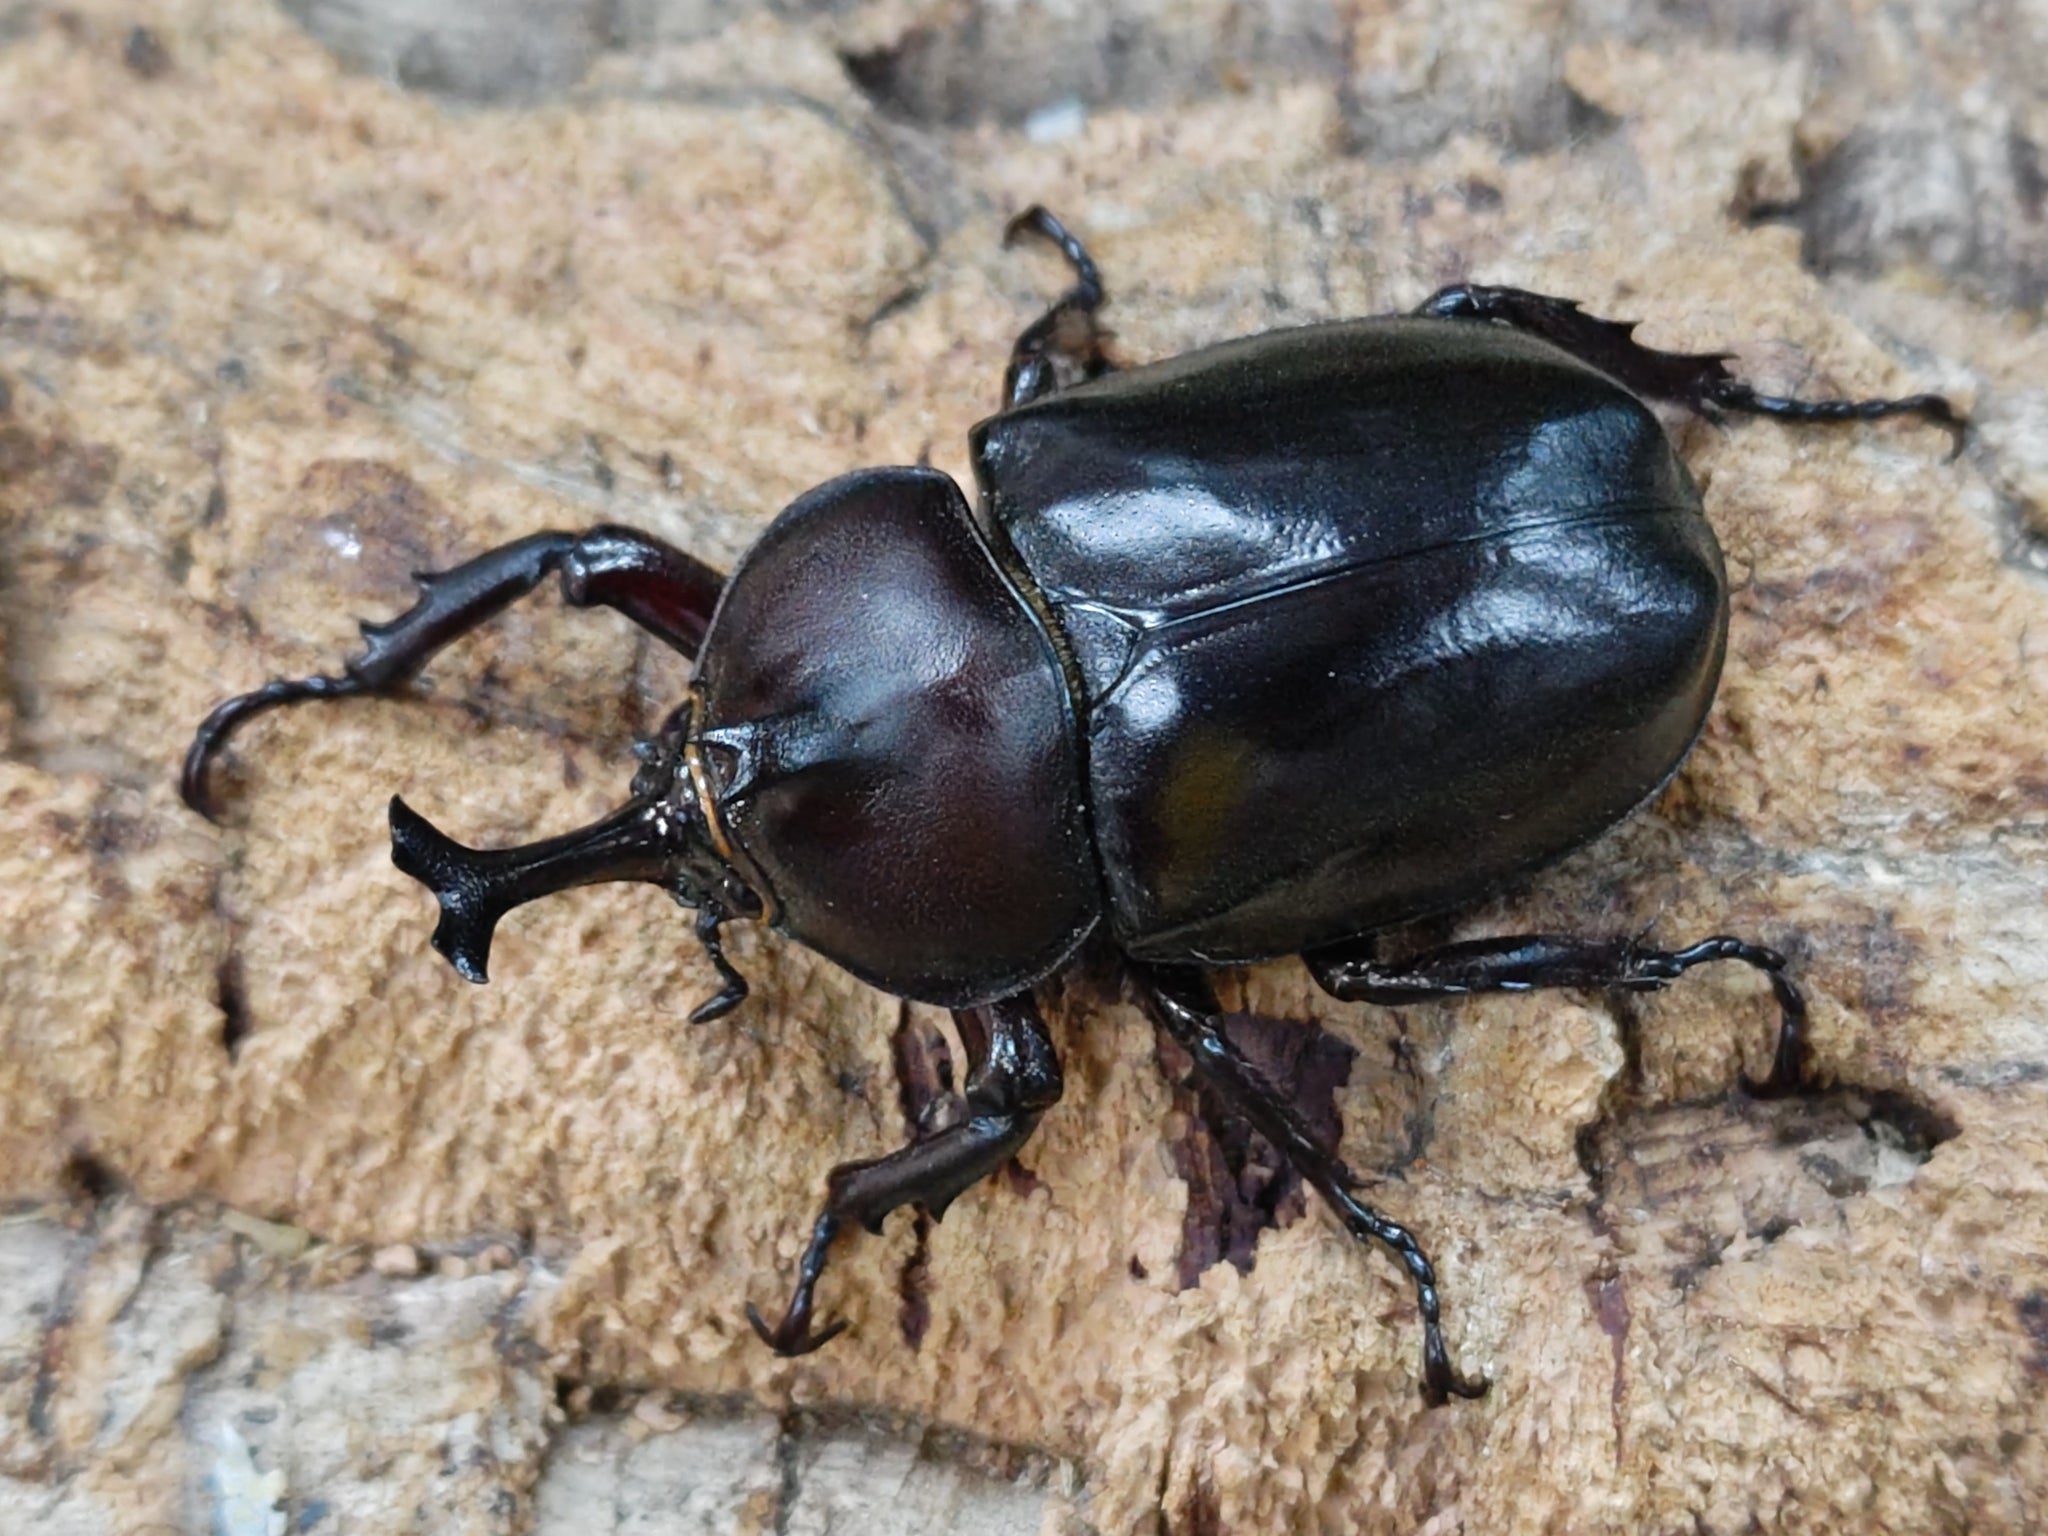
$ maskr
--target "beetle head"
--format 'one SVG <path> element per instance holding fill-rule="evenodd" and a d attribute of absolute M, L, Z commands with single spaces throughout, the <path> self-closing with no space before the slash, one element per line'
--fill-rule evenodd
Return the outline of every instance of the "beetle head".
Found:
<path fill-rule="evenodd" d="M 627 804 L 595 823 L 560 836 L 507 849 L 477 850 L 453 841 L 394 796 L 389 808 L 394 864 L 434 892 L 442 912 L 432 943 L 468 981 L 485 983 L 489 950 L 497 921 L 512 908 L 548 894 L 578 886 L 614 881 L 648 882 L 666 888 L 679 903 L 699 910 L 697 931 L 725 985 L 691 1015 L 699 1021 L 724 1014 L 746 997 L 746 983 L 724 958 L 716 932 L 730 918 L 759 916 L 763 904 L 719 851 L 687 775 L 680 772 L 669 732 L 642 752 L 646 761 Z"/>

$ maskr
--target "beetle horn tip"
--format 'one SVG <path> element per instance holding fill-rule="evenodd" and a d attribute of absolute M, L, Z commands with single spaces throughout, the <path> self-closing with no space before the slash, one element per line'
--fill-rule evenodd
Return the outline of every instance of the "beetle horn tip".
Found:
<path fill-rule="evenodd" d="M 493 890 L 477 851 L 453 841 L 394 795 L 389 808 L 393 863 L 399 870 L 426 885 L 435 896 L 442 912 L 431 943 L 467 981 L 481 985 L 487 981 L 487 960 L 496 922 L 507 906 Z"/>

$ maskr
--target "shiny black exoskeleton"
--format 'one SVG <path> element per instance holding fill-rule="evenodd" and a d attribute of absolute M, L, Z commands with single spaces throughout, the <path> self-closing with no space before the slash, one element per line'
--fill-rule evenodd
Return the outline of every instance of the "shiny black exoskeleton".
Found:
<path fill-rule="evenodd" d="M 274 682 L 220 705 L 200 727 L 184 765 L 184 798 L 204 811 L 207 764 L 239 722 L 278 703 L 398 690 L 441 647 L 557 572 L 569 603 L 614 607 L 697 661 L 689 696 L 643 753 L 628 805 L 591 828 L 510 851 L 469 850 L 392 800 L 394 860 L 440 899 L 436 947 L 480 983 L 495 924 L 513 905 L 572 885 L 620 879 L 658 883 L 689 907 L 724 986 L 692 1016 L 716 1018 L 747 995 L 718 942 L 725 921 L 762 920 L 888 992 L 953 1009 L 970 1059 L 963 1116 L 884 1159 L 836 1167 L 785 1316 L 755 1329 L 783 1354 L 817 1348 L 844 1324 L 811 1329 L 813 1292 L 838 1232 L 916 1201 L 933 1214 L 1009 1158 L 1061 1093 L 1060 1066 L 1030 991 L 1100 930 L 1120 949 L 1139 996 L 1217 1090 L 1319 1190 L 1354 1235 L 1387 1244 L 1417 1286 L 1430 1400 L 1484 1391 L 1452 1370 L 1439 1325 L 1434 1272 L 1412 1235 L 1356 1199 L 1352 1174 L 1231 1043 L 1203 969 L 1299 953 L 1332 996 L 1385 1004 L 1542 987 L 1657 989 L 1700 962 L 1735 959 L 1767 975 L 1782 1015 L 1774 1065 L 1752 1092 L 1790 1092 L 1803 1081 L 1803 1001 L 1776 952 L 1725 936 L 1667 952 L 1624 938 L 1513 935 L 1382 960 L 1376 931 L 1471 902 L 1595 837 L 1667 781 L 1703 724 L 1722 665 L 1729 609 L 1723 562 L 1696 489 L 1644 399 L 1811 423 L 1913 413 L 1961 432 L 1944 399 L 1811 402 L 1759 395 L 1711 356 L 1657 353 L 1569 302 L 1508 288 L 1449 287 L 1412 315 L 1282 330 L 1120 372 L 1100 348 L 1101 281 L 1085 250 L 1049 213 L 1033 208 L 1011 226 L 1058 243 L 1077 281 L 1015 344 L 1001 412 L 972 431 L 978 509 L 941 473 L 911 468 L 859 471 L 808 492 L 776 519 L 728 580 L 664 543 L 623 528 L 532 535 L 437 576 L 340 676 Z"/>

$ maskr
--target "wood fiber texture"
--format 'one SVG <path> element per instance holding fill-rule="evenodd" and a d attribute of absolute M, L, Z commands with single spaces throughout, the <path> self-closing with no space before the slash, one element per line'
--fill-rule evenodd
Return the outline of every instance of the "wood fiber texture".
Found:
<path fill-rule="evenodd" d="M 2048 293 L 2048 13 L 2022 1 L 1283 3 L 470 4 L 0 3 L 0 1199 L 44 1211 L 0 1230 L 20 1306 L 0 1316 L 0 1528 L 39 1531 L 207 1529 L 225 1423 L 283 1476 L 294 1530 L 575 1530 L 586 1497 L 652 1531 L 825 1528 L 801 1480 L 838 1452 L 779 1451 L 775 1415 L 826 1409 L 998 1448 L 997 1474 L 1058 1466 L 1047 1532 L 2029 1532 L 2048 1519 Z M 1005 218 L 1035 200 L 1066 216 L 1104 268 L 1119 356 L 1138 361 L 1261 329 L 1404 307 L 1463 276 L 1573 296 L 1667 348 L 1728 349 L 1762 387 L 1818 395 L 1949 391 L 1977 421 L 1966 451 L 1909 422 L 1822 432 L 1674 419 L 1736 588 L 1726 680 L 1699 748 L 1656 804 L 1526 888 L 1406 940 L 1536 929 L 1757 937 L 1790 953 L 1810 994 L 1822 1098 L 1759 1106 L 1728 1090 L 1765 1059 L 1771 1010 L 1754 978 L 1717 968 L 1650 998 L 1547 994 L 1391 1011 L 1332 1004 L 1289 962 L 1222 979 L 1228 1007 L 1335 1037 L 1301 1059 L 1373 1201 L 1416 1230 L 1439 1263 L 1454 1356 L 1495 1383 L 1485 1401 L 1424 1409 L 1410 1288 L 1208 1116 L 1138 1013 L 1091 973 L 1047 992 L 1067 1089 L 1009 1175 L 838 1252 L 823 1297 L 852 1331 L 794 1363 L 757 1345 L 740 1305 L 780 1306 L 830 1164 L 895 1147 L 936 1091 L 950 1027 L 766 936 L 730 941 L 755 998 L 720 1024 L 685 1022 L 716 979 L 664 896 L 617 886 L 545 901 L 507 919 L 480 989 L 429 951 L 430 900 L 389 864 L 383 805 L 394 790 L 465 842 L 490 846 L 582 824 L 614 804 L 688 669 L 618 620 L 536 596 L 436 663 L 410 699 L 283 711 L 243 730 L 218 772 L 222 826 L 180 807 L 172 780 L 191 727 L 223 695 L 332 665 L 430 569 L 539 528 L 629 522 L 725 566 L 800 491 L 857 465 L 929 461 L 966 481 L 966 428 L 993 407 L 1009 341 L 1064 278 L 1048 254 L 999 246 Z M 668 1397 L 729 1407 L 735 1472 L 684 1522 L 686 1467 L 591 1449 L 677 1431 Z M 346 1347 L 330 1366 L 360 1409 L 265 1418 L 231 1384 L 265 1389 Z"/>

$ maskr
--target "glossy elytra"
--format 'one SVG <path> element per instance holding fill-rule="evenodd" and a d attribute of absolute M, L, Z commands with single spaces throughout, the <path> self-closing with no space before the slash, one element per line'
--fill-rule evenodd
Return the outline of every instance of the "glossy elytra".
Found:
<path fill-rule="evenodd" d="M 338 676 L 275 681 L 215 708 L 189 749 L 181 789 L 204 812 L 208 764 L 238 724 L 277 704 L 399 691 L 433 654 L 557 572 L 571 605 L 613 607 L 696 661 L 688 696 L 642 753 L 627 804 L 595 826 L 522 847 L 484 852 L 457 844 L 393 798 L 393 859 L 440 899 L 435 947 L 480 983 L 495 925 L 511 907 L 565 887 L 607 880 L 651 881 L 688 906 L 723 987 L 692 1016 L 711 1020 L 747 996 L 718 939 L 725 922 L 760 920 L 887 992 L 953 1010 L 969 1058 L 964 1115 L 891 1156 L 837 1167 L 781 1321 L 753 1325 L 781 1353 L 813 1350 L 845 1325 L 812 1326 L 813 1295 L 837 1235 L 914 1201 L 934 1215 L 1016 1152 L 1061 1093 L 1061 1068 L 1031 991 L 1099 933 L 1121 954 L 1133 990 L 1221 1096 L 1297 1167 L 1356 1237 L 1383 1242 L 1409 1271 L 1420 1306 L 1427 1397 L 1483 1392 L 1449 1363 L 1432 1267 L 1411 1233 L 1358 1200 L 1351 1172 L 1230 1042 L 1206 970 L 1296 954 L 1332 996 L 1394 1006 L 1465 993 L 1550 987 L 1656 989 L 1707 960 L 1741 961 L 1767 976 L 1782 1017 L 1773 1065 L 1749 1092 L 1789 1093 L 1804 1081 L 1803 1000 L 1777 952 L 1732 936 L 1661 950 L 1623 936 L 1509 935 L 1383 959 L 1375 933 L 1479 898 L 1583 845 L 1663 785 L 1702 727 L 1721 669 L 1729 610 L 1722 558 L 1693 483 L 1645 400 L 1805 424 L 1912 414 L 1961 432 L 1946 400 L 1807 401 L 1763 395 L 1730 375 L 1721 356 L 1658 353 L 1564 299 L 1470 284 L 1443 289 L 1412 314 L 1281 330 L 1125 370 L 1105 356 L 1094 318 L 1105 296 L 1094 262 L 1056 219 L 1034 207 L 1010 226 L 1057 243 L 1076 281 L 1014 344 L 1000 412 L 972 429 L 976 506 L 946 476 L 921 467 L 859 470 L 806 493 L 774 520 L 729 578 L 650 536 L 619 527 L 535 534 L 432 577 L 407 613 L 364 630 L 368 649 Z"/>

